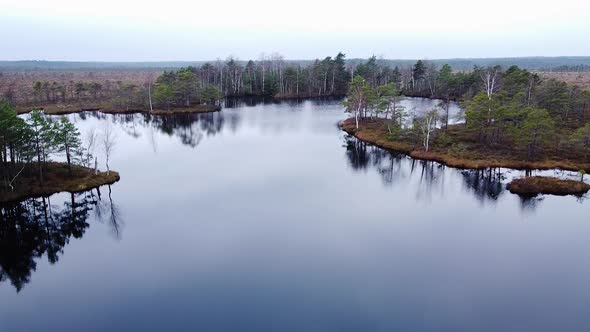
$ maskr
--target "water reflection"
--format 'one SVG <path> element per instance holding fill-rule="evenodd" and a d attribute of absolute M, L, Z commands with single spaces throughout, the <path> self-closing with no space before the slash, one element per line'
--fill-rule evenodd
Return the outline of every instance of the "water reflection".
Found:
<path fill-rule="evenodd" d="M 304 103 L 310 103 L 315 106 L 319 106 L 324 105 L 338 103 L 342 102 L 342 97 L 330 97 L 306 98 L 302 98 L 300 99 L 296 98 L 278 99 L 270 97 L 251 96 L 247 97 L 226 97 L 223 103 L 223 108 L 229 109 L 247 107 L 252 107 L 260 105 L 288 105 L 293 106 L 300 105 Z"/>
<path fill-rule="evenodd" d="M 87 112 L 76 115 L 82 120 L 93 118 L 105 121 L 110 121 L 120 124 L 124 132 L 131 137 L 138 139 L 142 137 L 143 129 L 148 128 L 152 130 L 150 135 L 153 135 L 153 129 L 170 137 L 177 137 L 183 145 L 189 146 L 193 148 L 197 147 L 204 137 L 209 136 L 214 136 L 221 132 L 224 128 L 229 128 L 233 133 L 238 127 L 240 119 L 239 114 L 227 114 L 222 112 L 204 113 L 200 114 L 196 113 L 161 115 L 152 115 L 143 113 L 121 114 L 106 114 L 98 112 Z"/>
<path fill-rule="evenodd" d="M 60 256 L 71 238 L 81 238 L 89 226 L 87 221 L 93 210 L 97 220 L 108 223 L 116 237 L 120 237 L 121 221 L 120 212 L 113 200 L 111 186 L 108 186 L 108 198 L 104 199 L 99 188 L 81 193 L 69 193 L 64 199 L 62 204 L 53 204 L 50 200 L 57 197 L 28 199 L 18 203 L 13 203 L 0 206 L 0 284 L 5 281 L 9 281 L 18 292 L 30 281 L 32 272 L 36 270 L 36 259 L 46 255 L 49 263 L 54 264 L 59 261 Z"/>
<path fill-rule="evenodd" d="M 477 170 L 462 170 L 451 168 L 433 161 L 416 160 L 402 154 L 389 151 L 359 140 L 350 135 L 344 135 L 344 141 L 345 153 L 350 167 L 356 171 L 364 171 L 373 170 L 377 172 L 386 186 L 395 186 L 407 182 L 411 184 L 411 189 L 415 190 L 416 198 L 425 201 L 431 201 L 434 195 L 445 196 L 445 186 L 453 186 L 456 182 L 451 179 L 447 181 L 444 177 L 459 175 L 463 189 L 471 193 L 475 199 L 484 204 L 495 204 L 502 195 L 507 192 L 506 185 L 512 177 L 518 176 L 519 172 L 498 168 L 492 168 Z M 521 199 L 521 210 L 533 211 L 543 199 Z"/>
<path fill-rule="evenodd" d="M 276 101 L 272 98 L 256 96 L 248 96 L 246 97 L 229 97 L 224 99 L 223 106 L 225 108 L 234 108 L 249 107 L 253 107 L 262 104 L 271 104 Z"/>
<path fill-rule="evenodd" d="M 505 177 L 499 168 L 495 169 L 489 168 L 491 169 L 477 170 L 462 170 L 461 173 L 463 177 L 463 185 L 472 192 L 477 199 L 483 203 L 488 201 L 493 202 L 495 201 L 506 191 L 504 181 Z"/>
<path fill-rule="evenodd" d="M 341 98 L 321 98 L 310 100 L 291 99 L 283 100 L 260 97 L 242 97 L 240 98 L 227 98 L 224 102 L 225 111 L 206 113 L 193 113 L 161 115 L 153 115 L 145 113 L 113 114 L 108 114 L 97 112 L 85 112 L 71 115 L 74 121 L 79 120 L 83 122 L 90 119 L 94 119 L 104 122 L 108 121 L 119 124 L 125 134 L 132 138 L 139 139 L 146 135 L 155 152 L 157 148 L 157 141 L 154 137 L 156 132 L 171 137 L 178 138 L 182 144 L 194 148 L 198 146 L 205 137 L 213 137 L 219 134 L 224 130 L 228 130 L 235 135 L 245 115 L 237 109 L 248 107 L 255 108 L 263 108 L 268 105 L 277 105 L 288 106 L 284 109 L 291 111 L 300 111 L 304 109 L 303 104 L 308 104 L 314 107 L 323 107 L 330 106 L 337 107 L 341 112 Z M 273 130 L 279 131 L 289 124 L 278 121 L 270 123 L 274 126 Z M 269 114 L 265 114 L 264 120 L 275 119 Z M 268 125 L 269 121 L 262 123 Z M 248 112 L 254 112 L 251 108 Z"/>
<path fill-rule="evenodd" d="M 355 170 L 366 170 L 372 158 L 375 158 L 375 147 L 367 143 L 357 139 L 350 135 L 347 135 L 345 138 L 346 155 L 348 159 L 350 166 Z"/>
<path fill-rule="evenodd" d="M 544 200 L 544 196 L 536 196 L 532 197 L 526 196 L 519 196 L 520 207 L 522 212 L 527 213 L 533 213 L 540 203 Z"/>
<path fill-rule="evenodd" d="M 414 174 L 417 167 L 419 170 L 419 182 L 418 182 L 416 195 L 417 199 L 422 199 L 430 202 L 432 199 L 434 194 L 444 195 L 445 182 L 444 178 L 446 167 L 436 162 L 411 159 L 411 174 Z"/>
<path fill-rule="evenodd" d="M 390 151 L 383 149 L 357 139 L 350 135 L 345 135 L 345 142 L 346 154 L 350 167 L 357 171 L 365 171 L 372 169 L 376 170 L 385 185 L 392 186 L 403 181 L 415 181 L 416 194 L 417 198 L 428 200 L 432 198 L 433 193 L 444 193 L 444 177 L 446 168 L 445 166 L 435 162 L 413 159 L 403 154 Z"/>

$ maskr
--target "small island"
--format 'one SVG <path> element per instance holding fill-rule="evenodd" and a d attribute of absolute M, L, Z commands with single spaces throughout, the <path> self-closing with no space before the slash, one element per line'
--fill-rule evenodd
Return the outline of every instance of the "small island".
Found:
<path fill-rule="evenodd" d="M 564 196 L 565 195 L 582 195 L 586 193 L 590 190 L 590 185 L 584 182 L 579 181 L 540 176 L 529 176 L 531 177 L 516 178 L 507 185 L 507 189 L 512 193 L 518 194 L 522 196 L 535 196 L 539 194 L 547 194 Z"/>

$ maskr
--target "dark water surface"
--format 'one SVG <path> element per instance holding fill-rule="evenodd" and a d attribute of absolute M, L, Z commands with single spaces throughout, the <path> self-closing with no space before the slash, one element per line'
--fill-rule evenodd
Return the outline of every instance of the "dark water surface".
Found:
<path fill-rule="evenodd" d="M 89 114 L 71 116 L 82 130 L 101 129 L 107 121 L 114 122 L 118 142 L 110 165 L 122 174 L 120 183 L 78 195 L 63 194 L 4 207 L 0 230 L 0 331 L 131 331 L 135 330 L 248 331 L 590 331 L 590 206 L 583 198 L 546 196 L 526 201 L 504 190 L 505 180 L 522 172 L 505 170 L 462 171 L 393 154 L 358 141 L 337 129 L 337 122 L 345 117 L 338 101 L 310 102 L 250 105 L 237 103 L 219 113 L 160 117 Z"/>

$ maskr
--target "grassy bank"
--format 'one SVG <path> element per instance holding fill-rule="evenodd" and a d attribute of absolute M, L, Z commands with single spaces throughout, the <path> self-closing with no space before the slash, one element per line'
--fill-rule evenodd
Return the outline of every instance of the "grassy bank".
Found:
<path fill-rule="evenodd" d="M 93 169 L 77 166 L 72 166 L 72 175 L 69 174 L 67 164 L 61 163 L 49 163 L 44 171 L 44 181 L 41 186 L 34 171 L 29 175 L 24 175 L 16 180 L 14 186 L 14 191 L 6 187 L 2 187 L 0 194 L 0 203 L 4 203 L 14 201 L 18 201 L 26 198 L 35 197 L 48 196 L 60 192 L 80 192 L 89 190 L 104 185 L 111 184 L 118 181 L 121 178 L 117 172 L 111 171 L 108 175 L 105 171 L 95 174 Z"/>
<path fill-rule="evenodd" d="M 499 167 L 517 169 L 560 169 L 574 171 L 584 170 L 590 173 L 590 164 L 580 160 L 560 159 L 550 156 L 540 158 L 536 160 L 527 160 L 511 150 L 500 146 L 495 148 L 476 143 L 464 133 L 463 125 L 451 126 L 446 133 L 448 142 L 443 146 L 432 145 L 430 151 L 425 152 L 421 144 L 405 140 L 393 140 L 389 138 L 386 120 L 381 119 L 363 120 L 360 124 L 358 129 L 355 128 L 355 122 L 352 118 L 344 121 L 340 124 L 341 128 L 361 140 L 381 147 L 403 153 L 417 159 L 436 161 L 449 166 L 458 168 L 469 169 L 497 168 Z"/>
<path fill-rule="evenodd" d="M 567 195 L 582 195 L 586 193 L 590 190 L 590 185 L 580 181 L 557 179 L 559 178 L 536 176 L 520 178 L 514 180 L 508 184 L 509 191 L 513 193 L 525 196 L 534 196 L 538 194 Z"/>
<path fill-rule="evenodd" d="M 121 108 L 98 104 L 94 105 L 90 104 L 51 104 L 32 107 L 28 107 L 20 106 L 16 108 L 17 114 L 24 114 L 30 112 L 34 109 L 43 110 L 45 114 L 56 115 L 63 115 L 88 111 L 95 111 L 108 114 L 122 114 L 147 113 L 157 115 L 175 114 L 196 113 L 204 113 L 220 111 L 222 107 L 207 105 L 194 105 L 190 107 L 176 108 L 172 108 L 168 110 L 162 109 L 155 109 L 151 111 L 147 108 L 136 108 L 138 107 Z"/>

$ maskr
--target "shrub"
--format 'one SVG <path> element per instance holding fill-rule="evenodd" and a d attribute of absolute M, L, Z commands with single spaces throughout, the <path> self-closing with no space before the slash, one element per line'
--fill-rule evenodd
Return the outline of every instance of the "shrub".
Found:
<path fill-rule="evenodd" d="M 456 143 L 452 144 L 449 150 L 451 154 L 458 157 L 463 158 L 468 154 L 468 149 L 466 144 L 462 143 Z"/>
<path fill-rule="evenodd" d="M 448 147 L 453 145 L 453 141 L 451 137 L 445 132 L 439 132 L 434 141 L 434 145 L 440 147 Z"/>

